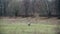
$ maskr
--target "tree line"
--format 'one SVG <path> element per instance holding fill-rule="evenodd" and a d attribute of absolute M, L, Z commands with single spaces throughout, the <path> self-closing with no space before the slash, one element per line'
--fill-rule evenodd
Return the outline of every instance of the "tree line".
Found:
<path fill-rule="evenodd" d="M 57 8 L 56 2 L 57 4 L 56 0 L 0 0 L 0 16 L 38 16 L 36 15 L 41 16 L 49 16 L 50 17 L 52 15 L 58 15 L 59 12 L 56 11 L 58 11 Z"/>

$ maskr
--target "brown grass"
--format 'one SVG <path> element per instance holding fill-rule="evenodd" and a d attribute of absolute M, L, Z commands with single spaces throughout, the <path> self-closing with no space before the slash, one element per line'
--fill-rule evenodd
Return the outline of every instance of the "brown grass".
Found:
<path fill-rule="evenodd" d="M 20 17 L 10 17 L 12 18 L 8 17 L 1 17 L 2 20 L 9 21 L 11 23 L 24 23 L 22 22 L 29 23 L 40 23 L 51 24 L 57 24 L 58 20 L 59 22 L 60 20 L 55 17 L 50 18 L 44 17 L 34 17 L 36 18 L 28 17 L 24 18 Z"/>

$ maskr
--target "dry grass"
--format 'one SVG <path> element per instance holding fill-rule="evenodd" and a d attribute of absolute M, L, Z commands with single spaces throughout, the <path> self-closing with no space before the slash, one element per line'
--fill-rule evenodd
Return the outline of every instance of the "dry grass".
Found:
<path fill-rule="evenodd" d="M 46 17 L 40 17 L 36 18 L 38 17 L 34 18 L 28 17 L 27 18 L 17 17 L 18 18 L 12 17 L 13 18 L 6 17 L 2 17 L 0 20 L 0 28 L 1 26 L 0 30 L 0 34 L 54 34 L 55 32 L 54 28 L 56 28 L 57 22 L 60 21 L 60 20 L 59 20 L 55 18 L 49 18 L 49 19 Z M 30 27 L 29 28 L 28 23 L 32 23 Z M 54 25 L 53 26 L 53 24 L 54 24 Z"/>
<path fill-rule="evenodd" d="M 37 23 L 48 24 L 57 24 L 58 20 L 59 22 L 60 20 L 55 17 L 50 18 L 44 17 L 39 17 L 33 18 L 29 17 L 25 18 L 20 17 L 14 18 L 16 17 L 9 18 L 11 17 L 2 17 L 2 20 L 6 21 L 4 22 L 16 23 L 25 23 L 23 22 L 28 23 Z"/>

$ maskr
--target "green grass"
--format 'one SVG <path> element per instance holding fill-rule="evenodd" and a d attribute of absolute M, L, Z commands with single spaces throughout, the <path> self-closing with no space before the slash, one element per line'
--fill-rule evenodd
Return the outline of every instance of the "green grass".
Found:
<path fill-rule="evenodd" d="M 43 24 L 38 23 L 36 24 L 37 23 L 32 23 L 31 26 L 27 26 L 29 25 L 26 23 L 8 23 L 8 20 L 7 22 L 0 20 L 0 34 L 55 34 L 55 29 L 56 25 Z"/>
<path fill-rule="evenodd" d="M 28 24 L 20 23 L 22 24 L 18 23 L 20 24 L 12 24 L 2 25 L 4 24 L 0 25 L 0 34 L 54 34 L 54 30 L 53 30 L 56 25 L 52 25 L 40 24 L 31 24 L 31 26 L 26 25 Z"/>

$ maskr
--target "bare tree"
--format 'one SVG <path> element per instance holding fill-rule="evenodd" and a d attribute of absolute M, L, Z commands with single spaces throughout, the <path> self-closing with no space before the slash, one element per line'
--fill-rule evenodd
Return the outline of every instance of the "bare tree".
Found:
<path fill-rule="evenodd" d="M 58 19 L 60 19 L 60 0 L 58 0 Z"/>
<path fill-rule="evenodd" d="M 24 5 L 25 11 L 24 9 L 25 13 L 26 18 L 28 15 L 29 6 L 30 0 L 24 0 Z"/>

